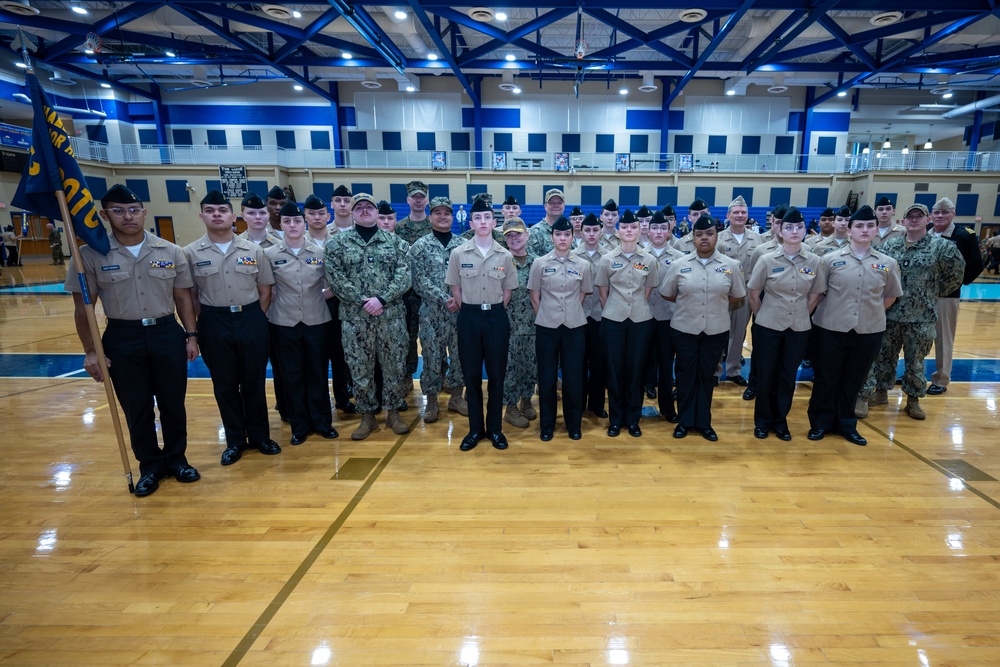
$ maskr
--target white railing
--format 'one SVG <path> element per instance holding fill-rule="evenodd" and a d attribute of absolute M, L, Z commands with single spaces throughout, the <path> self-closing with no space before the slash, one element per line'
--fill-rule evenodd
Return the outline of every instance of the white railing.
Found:
<path fill-rule="evenodd" d="M 855 173 L 869 171 L 1000 171 L 1000 152 L 936 151 L 913 151 L 906 155 L 897 150 L 853 155 L 762 155 L 628 153 L 627 170 L 631 172 L 649 172 L 812 173 Z M 72 145 L 79 158 L 113 164 L 192 165 L 240 164 L 250 166 L 277 166 L 289 168 L 332 168 L 400 170 L 431 169 L 433 153 L 429 151 L 397 151 L 286 149 L 276 146 L 194 146 L 127 144 L 105 144 L 71 136 Z M 574 173 L 621 171 L 625 165 L 616 153 L 570 153 L 568 168 L 560 171 Z M 555 153 L 528 152 L 520 153 L 505 153 L 505 170 L 555 172 Z M 444 170 L 493 170 L 493 152 L 482 152 L 481 166 L 476 166 L 476 151 L 446 151 Z"/>

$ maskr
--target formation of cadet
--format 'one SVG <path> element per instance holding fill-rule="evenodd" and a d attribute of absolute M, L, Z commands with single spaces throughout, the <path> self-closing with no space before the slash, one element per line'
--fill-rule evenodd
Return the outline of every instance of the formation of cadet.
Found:
<path fill-rule="evenodd" d="M 886 196 L 856 211 L 828 208 L 819 215 L 819 234 L 807 236 L 802 214 L 793 206 L 776 206 L 764 236 L 748 226 L 748 204 L 739 196 L 729 204 L 724 221 L 710 217 L 706 202 L 695 199 L 681 223 L 689 231 L 677 239 L 674 207 L 620 211 L 612 198 L 598 216 L 567 208 L 562 190 L 544 192 L 545 218 L 528 229 L 514 196 L 502 202 L 504 223 L 498 229 L 489 193 L 474 196 L 466 234 L 452 234 L 453 206 L 446 196 L 427 200 L 428 185 L 414 180 L 406 185 L 410 213 L 399 222 L 390 203 L 338 186 L 330 206 L 311 194 L 301 209 L 276 185 L 263 199 L 251 192 L 240 203 L 247 230 L 236 236 L 231 202 L 214 190 L 199 202 L 206 234 L 183 249 L 144 232 L 145 208 L 133 192 L 117 184 L 102 199 L 101 217 L 112 225 L 111 254 L 102 258 L 84 246 L 79 257 L 88 282 L 109 317 L 103 340 L 111 352 L 103 363 L 96 358 L 75 276 L 65 282 L 77 302 L 76 319 L 88 373 L 98 381 L 109 372 L 125 414 L 141 476 L 135 495 L 152 494 L 167 475 L 188 483 L 201 476 L 186 460 L 185 363 L 204 355 L 227 438 L 220 462 L 230 466 L 251 448 L 270 456 L 282 451 L 270 434 L 264 387 L 269 355 L 282 418 L 290 424 L 293 446 L 313 435 L 336 439 L 328 380 L 332 363 L 334 404 L 343 414 L 362 413 L 352 439 L 363 440 L 379 427 L 375 416 L 385 408 L 385 424 L 399 435 L 410 429 L 402 419 L 417 363 L 407 358 L 420 339 L 425 423 L 440 419 L 439 394 L 450 391 L 447 409 L 470 420 L 460 448 L 466 452 L 485 439 L 506 450 L 502 422 L 525 429 L 537 418 L 542 441 L 554 438 L 558 376 L 562 376 L 563 419 L 570 439 L 580 439 L 583 412 L 609 420 L 608 435 L 639 435 L 643 390 L 680 439 L 692 431 L 717 441 L 711 421 L 712 391 L 721 378 L 745 387 L 744 399 L 755 400 L 754 436 L 792 439 L 787 421 L 798 367 L 810 346 L 816 361 L 808 438 L 817 441 L 830 432 L 864 446 L 855 424 L 871 407 L 886 403 L 901 348 L 905 359 L 905 413 L 916 420 L 926 418 L 918 399 L 947 391 L 959 287 L 977 278 L 983 266 L 973 237 L 953 224 L 954 204 L 947 198 L 906 208 L 903 227 L 894 223 L 895 205 Z M 922 363 L 937 338 L 937 370 L 928 393 Z M 742 351 L 750 318 L 754 347 L 749 381 L 744 377 Z M 158 446 L 153 413 L 154 398 L 162 421 L 163 447 Z M 485 410 L 481 374 L 485 366 L 488 384 Z M 540 410 L 531 405 L 537 384 Z"/>

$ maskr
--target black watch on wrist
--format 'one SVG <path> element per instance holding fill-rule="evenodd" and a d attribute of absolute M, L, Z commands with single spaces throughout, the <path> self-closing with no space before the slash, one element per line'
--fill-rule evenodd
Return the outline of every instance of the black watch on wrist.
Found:
<path fill-rule="evenodd" d="M 196 338 L 198 336 L 198 332 L 196 331 L 186 331 L 185 334 L 188 339 L 192 338 Z"/>

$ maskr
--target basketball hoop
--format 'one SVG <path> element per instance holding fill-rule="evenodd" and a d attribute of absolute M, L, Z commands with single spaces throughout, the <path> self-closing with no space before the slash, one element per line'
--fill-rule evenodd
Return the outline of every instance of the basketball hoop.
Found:
<path fill-rule="evenodd" d="M 575 55 L 578 60 L 582 59 L 586 56 L 587 52 L 587 44 L 585 40 L 581 39 L 576 41 L 575 50 Z"/>
<path fill-rule="evenodd" d="M 91 32 L 87 34 L 85 41 L 85 46 L 87 49 L 97 53 L 101 52 L 102 45 L 103 43 L 101 38 L 96 32 Z"/>

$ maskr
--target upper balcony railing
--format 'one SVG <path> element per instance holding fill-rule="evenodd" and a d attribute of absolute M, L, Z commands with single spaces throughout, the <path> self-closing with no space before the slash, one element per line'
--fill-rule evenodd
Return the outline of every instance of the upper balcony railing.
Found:
<path fill-rule="evenodd" d="M 433 169 L 447 171 L 533 171 L 566 173 L 611 172 L 778 173 L 844 174 L 871 171 L 1000 171 L 1000 152 L 936 151 L 913 151 L 908 154 L 890 150 L 854 155 L 770 155 L 621 153 L 483 152 L 480 166 L 476 166 L 476 153 L 471 151 L 407 151 L 287 149 L 276 146 L 194 146 L 127 144 L 105 144 L 78 138 L 70 138 L 78 158 L 118 165 L 217 165 L 276 166 L 288 168 L 333 168 L 395 170 Z"/>

